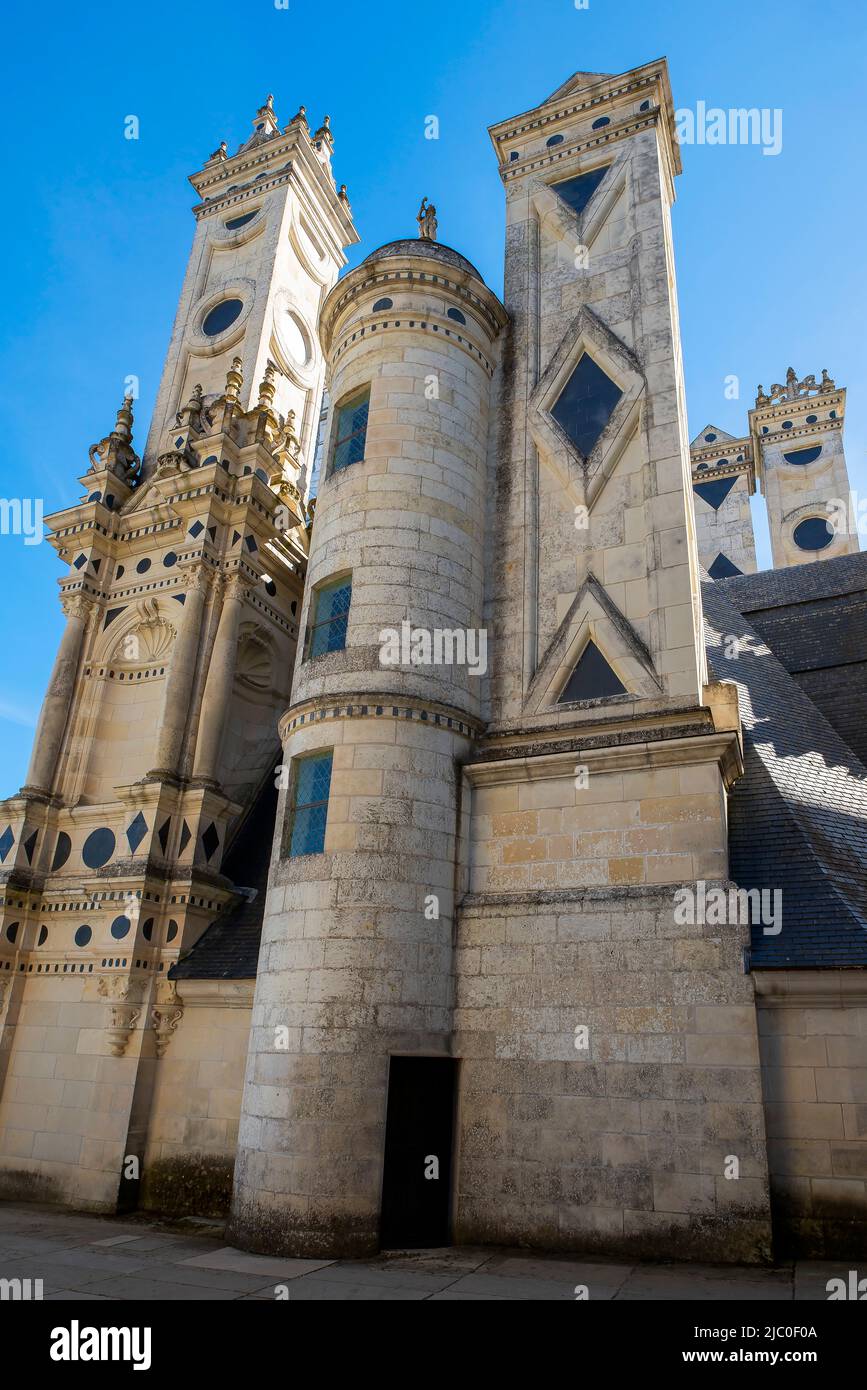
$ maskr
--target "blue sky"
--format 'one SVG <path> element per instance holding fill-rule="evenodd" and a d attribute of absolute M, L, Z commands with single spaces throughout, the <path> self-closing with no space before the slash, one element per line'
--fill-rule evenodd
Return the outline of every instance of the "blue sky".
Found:
<path fill-rule="evenodd" d="M 669 59 L 675 106 L 765 107 L 783 110 L 783 151 L 769 158 L 756 146 L 685 147 L 674 215 L 679 293 L 691 435 L 709 421 L 740 434 L 757 384 L 781 380 L 790 364 L 802 375 L 825 367 L 849 392 L 846 445 L 852 487 L 867 495 L 864 453 L 867 430 L 864 127 L 865 16 L 861 0 L 703 6 L 692 0 L 593 0 L 582 10 L 571 0 L 442 0 L 432 5 L 293 0 L 279 10 L 273 0 L 153 0 L 125 8 L 98 2 L 81 7 L 57 3 L 16 7 L 4 21 L 3 101 L 8 202 L 0 371 L 5 397 L 2 497 L 42 497 L 46 514 L 76 500 L 89 446 L 111 428 L 127 374 L 140 377 L 136 440 L 144 440 L 193 230 L 193 192 L 186 179 L 224 137 L 232 151 L 249 133 L 254 111 L 270 90 L 282 124 L 304 103 L 316 124 L 327 111 L 336 137 L 335 174 L 347 184 L 361 240 L 351 264 L 386 240 L 417 233 L 414 218 L 422 193 L 437 205 L 440 239 L 466 253 L 497 292 L 502 288 L 503 196 L 485 126 L 535 106 L 576 69 L 618 73 L 664 54 Z M 51 547 L 0 534 L 5 660 L 0 671 L 0 794 L 11 794 L 24 779 L 34 724 L 63 623 L 56 595 L 60 566 Z M 733 373 L 741 380 L 741 400 L 725 399 L 724 380 Z M 126 116 L 139 117 L 140 139 L 124 139 Z M 760 565 L 770 564 L 765 528 L 758 524 Z M 439 117 L 439 140 L 423 138 L 428 115 Z"/>

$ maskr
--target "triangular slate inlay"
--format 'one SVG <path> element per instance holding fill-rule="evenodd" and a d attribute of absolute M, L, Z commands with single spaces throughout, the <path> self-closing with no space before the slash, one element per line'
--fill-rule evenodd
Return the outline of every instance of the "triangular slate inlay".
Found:
<path fill-rule="evenodd" d="M 719 553 L 709 568 L 708 572 L 713 579 L 721 579 L 741 575 L 743 572 L 726 556 L 722 553 Z"/>
<path fill-rule="evenodd" d="M 626 689 L 591 638 L 585 647 L 557 701 L 558 704 L 606 698 L 627 693 Z"/>
<path fill-rule="evenodd" d="M 23 848 L 27 858 L 28 863 L 32 863 L 34 851 L 39 831 L 37 830 L 31 833 L 23 843 Z"/>
<path fill-rule="evenodd" d="M 186 820 L 183 820 L 179 841 L 178 854 L 181 855 L 189 842 L 191 838 L 191 832 L 187 824 Z"/>
<path fill-rule="evenodd" d="M 601 167 L 551 185 L 554 192 L 579 216 L 584 210 L 611 166 L 607 165 Z"/>
<path fill-rule="evenodd" d="M 716 511 L 722 504 L 734 486 L 737 481 L 737 476 L 717 479 L 693 485 L 693 490 Z"/>
<path fill-rule="evenodd" d="M 163 854 L 165 855 L 167 847 L 171 822 L 170 816 L 160 828 L 158 832 L 158 837 Z"/>

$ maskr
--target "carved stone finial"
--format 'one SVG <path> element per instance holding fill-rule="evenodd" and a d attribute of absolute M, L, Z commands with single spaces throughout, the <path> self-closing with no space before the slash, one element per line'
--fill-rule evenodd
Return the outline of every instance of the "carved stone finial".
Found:
<path fill-rule="evenodd" d="M 203 408 L 203 396 L 201 384 L 195 384 L 192 394 L 186 405 L 180 408 L 176 414 L 175 421 L 176 426 L 184 428 L 190 427 L 198 432 L 202 430 L 201 419 Z"/>
<path fill-rule="evenodd" d="M 769 397 L 764 393 L 762 384 L 759 384 L 757 390 L 756 401 L 755 403 L 757 407 L 769 404 Z"/>
<path fill-rule="evenodd" d="M 325 114 L 322 125 L 316 130 L 312 138 L 317 145 L 325 145 L 329 152 L 333 152 L 334 145 L 333 136 L 330 127 L 330 116 Z"/>
<path fill-rule="evenodd" d="M 208 162 L 216 159 L 223 160 L 227 159 L 227 143 L 224 139 L 215 151 L 214 151 L 209 155 Z"/>
<path fill-rule="evenodd" d="M 276 389 L 276 379 L 277 369 L 276 364 L 268 358 L 264 375 L 259 388 L 258 408 L 262 410 L 272 410 Z"/>
<path fill-rule="evenodd" d="M 133 399 L 131 395 L 125 395 L 122 405 L 117 412 L 115 425 L 110 434 L 91 446 L 89 455 L 92 472 L 109 469 L 122 480 L 128 482 L 132 481 L 140 468 L 140 458 L 131 447 L 133 420 Z"/>
<path fill-rule="evenodd" d="M 350 204 L 347 191 L 347 186 L 343 183 L 338 190 L 338 197 L 345 205 L 348 212 L 350 209 Z"/>
<path fill-rule="evenodd" d="M 225 396 L 227 402 L 233 405 L 237 403 L 243 380 L 242 361 L 241 357 L 237 356 L 233 358 L 231 366 L 227 374 Z"/>
<path fill-rule="evenodd" d="M 419 227 L 419 239 L 431 241 L 437 241 L 437 228 L 436 209 L 434 205 L 428 203 L 428 199 L 424 196 L 416 219 Z"/>
<path fill-rule="evenodd" d="M 823 392 L 836 389 L 834 380 L 829 377 L 827 369 L 823 368 L 821 375 L 821 382 L 818 389 Z"/>
<path fill-rule="evenodd" d="M 301 105 L 299 109 L 291 119 L 287 125 L 286 130 L 296 125 L 300 125 L 305 131 L 309 129 L 306 114 L 306 106 Z"/>

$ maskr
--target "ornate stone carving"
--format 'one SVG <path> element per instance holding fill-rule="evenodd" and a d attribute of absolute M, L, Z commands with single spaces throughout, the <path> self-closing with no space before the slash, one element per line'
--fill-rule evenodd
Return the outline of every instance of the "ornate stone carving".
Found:
<path fill-rule="evenodd" d="M 419 227 L 419 238 L 435 242 L 437 238 L 437 228 L 436 209 L 433 204 L 429 204 L 426 195 L 422 200 L 419 212 L 416 219 Z"/>
<path fill-rule="evenodd" d="M 156 1056 L 161 1059 L 164 1055 L 170 1041 L 183 1015 L 183 1001 L 179 995 L 174 981 L 164 979 L 160 981 L 157 987 L 157 998 L 151 1015 L 155 1038 Z"/>
<path fill-rule="evenodd" d="M 110 1002 L 110 1022 L 106 1032 L 110 1051 L 113 1056 L 120 1057 L 124 1054 L 141 1013 L 141 1002 L 136 996 L 138 991 L 133 982 L 120 976 L 109 978 L 102 976 L 98 985 L 98 994 Z"/>
<path fill-rule="evenodd" d="M 78 592 L 71 594 L 61 594 L 60 603 L 66 618 L 74 617 L 86 621 L 94 606 L 93 601 Z"/>
<path fill-rule="evenodd" d="M 765 394 L 762 385 L 759 385 L 756 400 L 756 407 L 780 404 L 806 397 L 815 392 L 826 392 L 836 389 L 834 381 L 828 376 L 827 369 L 822 369 L 821 382 L 817 385 L 815 375 L 811 374 L 800 380 L 794 368 L 790 367 L 787 372 L 785 383 L 773 383 L 769 394 Z"/>
<path fill-rule="evenodd" d="M 137 611 L 140 615 L 138 622 L 120 637 L 109 658 L 114 662 L 124 662 L 134 665 L 163 661 L 172 647 L 176 634 L 176 627 L 162 615 L 158 601 L 148 597 L 137 604 Z"/>
<path fill-rule="evenodd" d="M 101 471 L 107 469 L 126 482 L 131 482 L 139 472 L 141 462 L 139 457 L 132 448 L 132 427 L 133 423 L 132 396 L 125 396 L 122 406 L 117 413 L 115 426 L 111 433 L 90 447 L 89 454 L 91 471 Z"/>
<path fill-rule="evenodd" d="M 213 151 L 209 157 L 207 162 L 217 159 L 224 160 L 227 158 L 227 143 L 224 139 L 215 151 Z"/>

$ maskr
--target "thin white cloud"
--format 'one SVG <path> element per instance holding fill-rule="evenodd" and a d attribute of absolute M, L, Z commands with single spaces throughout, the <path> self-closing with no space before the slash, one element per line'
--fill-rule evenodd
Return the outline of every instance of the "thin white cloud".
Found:
<path fill-rule="evenodd" d="M 31 710 L 27 710 L 0 696 L 0 720 L 29 728 L 36 728 L 36 714 Z"/>

